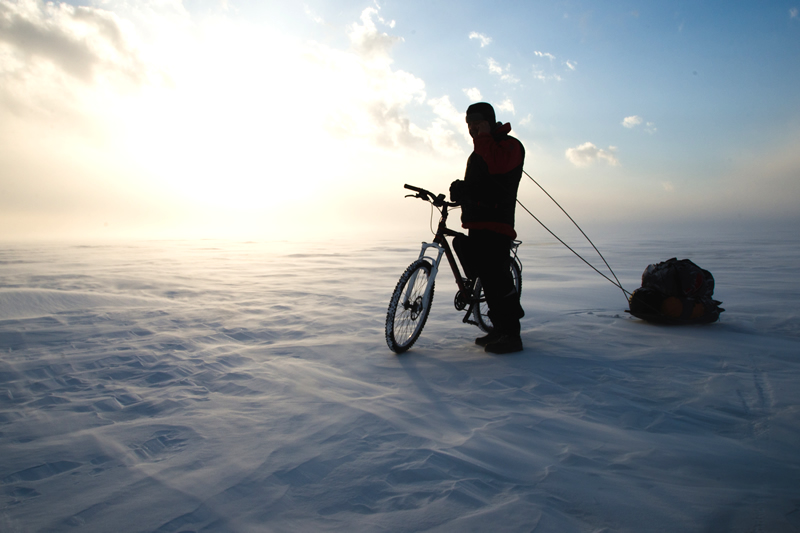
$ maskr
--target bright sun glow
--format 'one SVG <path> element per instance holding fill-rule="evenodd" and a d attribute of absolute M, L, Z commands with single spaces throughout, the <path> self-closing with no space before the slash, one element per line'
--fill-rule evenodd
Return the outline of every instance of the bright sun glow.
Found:
<path fill-rule="evenodd" d="M 29 116 L 12 133 L 31 132 L 19 139 L 29 159 L 46 150 L 51 168 L 38 171 L 77 185 L 51 202 L 60 205 L 85 204 L 78 229 L 136 227 L 151 229 L 167 223 L 194 234 L 258 234 L 260 227 L 272 235 L 288 235 L 293 228 L 306 227 L 316 234 L 353 224 L 364 228 L 389 213 L 375 205 L 402 199 L 402 184 L 409 176 L 458 175 L 464 154 L 445 121 L 438 119 L 426 130 L 409 123 L 402 110 L 412 102 L 425 105 L 424 82 L 409 73 L 393 69 L 389 51 L 395 40 L 376 27 L 377 9 L 369 8 L 346 30 L 352 45 L 346 50 L 300 39 L 261 25 L 220 16 L 194 22 L 181 7 L 162 5 L 162 13 L 120 5 L 117 12 L 27 2 L 17 6 L 31 25 L 56 34 L 66 46 L 83 47 L 84 64 L 57 52 L 26 57 L 0 41 L 0 52 L 12 59 L 3 67 L 12 74 L 6 90 L 27 108 L 45 110 Z M 30 221 L 21 214 L 12 222 L 18 228 L 48 227 L 61 215 L 51 213 Z M 450 155 L 458 155 L 458 167 L 441 172 Z M 108 197 L 99 203 L 91 200 L 100 190 Z M 413 158 L 404 158 L 404 149 L 420 150 Z M 73 63 L 84 68 L 76 79 Z M 121 207 L 132 202 L 140 206 L 133 210 Z"/>
<path fill-rule="evenodd" d="M 305 214 L 306 224 L 330 224 L 330 212 L 326 207 L 329 197 L 346 195 L 352 188 L 390 190 L 391 196 L 402 197 L 399 182 L 382 184 L 376 177 L 383 174 L 391 157 L 373 145 L 404 143 L 403 121 L 382 120 L 378 114 L 392 114 L 411 100 L 424 98 L 423 83 L 409 74 L 391 70 L 388 56 L 380 49 L 342 52 L 314 43 L 295 43 L 246 25 L 221 24 L 207 29 L 197 43 L 194 57 L 203 57 L 203 61 L 185 61 L 177 51 L 164 54 L 175 62 L 164 67 L 171 75 L 164 83 L 141 90 L 122 106 L 118 123 L 122 133 L 122 149 L 155 189 L 160 189 L 166 200 L 191 204 L 202 209 L 219 208 L 237 212 L 239 216 L 262 217 L 265 210 L 273 213 L 297 211 L 300 206 L 312 206 Z M 450 154 L 464 155 L 460 148 L 454 148 L 452 134 L 437 121 L 428 132 L 416 129 L 417 143 L 428 141 Z M 355 34 L 361 39 L 364 31 L 375 31 L 368 26 Z M 165 49 L 171 43 L 161 43 L 158 48 Z M 421 153 L 420 162 L 429 159 Z"/>
<path fill-rule="evenodd" d="M 326 170 L 340 168 L 343 157 L 330 137 L 322 130 L 312 91 L 306 89 L 319 81 L 304 60 L 289 53 L 265 57 L 262 51 L 274 49 L 274 45 L 264 37 L 224 28 L 212 35 L 213 39 L 199 42 L 206 49 L 198 54 L 206 60 L 174 65 L 169 86 L 152 88 L 136 96 L 125 109 L 121 123 L 125 131 L 125 145 L 131 156 L 149 176 L 163 184 L 172 194 L 201 204 L 243 209 L 273 207 L 314 194 L 319 176 Z"/>

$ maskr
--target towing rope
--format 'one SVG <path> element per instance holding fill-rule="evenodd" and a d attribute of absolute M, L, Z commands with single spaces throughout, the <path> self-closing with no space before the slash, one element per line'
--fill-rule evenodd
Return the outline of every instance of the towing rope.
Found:
<path fill-rule="evenodd" d="M 602 254 L 582 229 L 560 204 L 532 177 L 525 171 L 522 172 L 529 178 L 544 192 L 567 217 L 583 235 L 600 257 L 610 272 L 614 279 L 613 280 L 594 266 L 571 247 L 551 230 L 523 204 L 517 198 L 517 203 L 550 234 L 592 269 L 621 290 L 625 296 L 627 302 L 631 293 L 624 289 L 613 270 Z"/>

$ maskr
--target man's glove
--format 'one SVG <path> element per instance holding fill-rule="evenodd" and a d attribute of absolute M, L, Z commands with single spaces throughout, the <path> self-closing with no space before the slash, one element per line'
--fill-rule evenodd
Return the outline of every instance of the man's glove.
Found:
<path fill-rule="evenodd" d="M 452 182 L 449 190 L 450 194 L 450 198 L 452 202 L 457 203 L 461 203 L 466 199 L 467 193 L 466 188 L 466 183 L 462 180 L 457 180 Z"/>

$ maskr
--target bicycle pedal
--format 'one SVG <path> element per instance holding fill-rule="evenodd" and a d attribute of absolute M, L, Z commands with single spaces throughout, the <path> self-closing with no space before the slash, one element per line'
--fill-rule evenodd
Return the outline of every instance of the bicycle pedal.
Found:
<path fill-rule="evenodd" d="M 473 315 L 474 304 L 471 304 L 467 310 L 463 319 L 462 322 L 467 324 L 474 325 L 481 327 L 480 326 L 477 322 L 471 319 Z"/>

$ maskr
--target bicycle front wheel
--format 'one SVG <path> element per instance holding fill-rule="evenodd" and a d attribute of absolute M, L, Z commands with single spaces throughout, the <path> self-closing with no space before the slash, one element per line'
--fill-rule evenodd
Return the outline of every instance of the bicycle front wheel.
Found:
<path fill-rule="evenodd" d="M 431 264 L 427 261 L 420 259 L 411 264 L 401 276 L 392 295 L 389 305 L 386 319 L 385 332 L 386 341 L 390 349 L 398 354 L 406 351 L 414 344 L 419 337 L 428 317 L 434 294 L 434 281 L 431 277 Z M 431 286 L 429 295 L 426 302 L 425 295 L 429 283 Z"/>
<path fill-rule="evenodd" d="M 480 329 L 487 333 L 491 332 L 493 328 L 491 321 L 488 316 L 488 306 L 481 282 L 480 277 L 475 282 L 474 293 L 477 298 L 473 311 L 474 318 Z M 519 266 L 516 261 L 512 260 L 510 268 L 515 289 L 518 295 L 521 295 L 522 282 L 521 271 Z"/>

